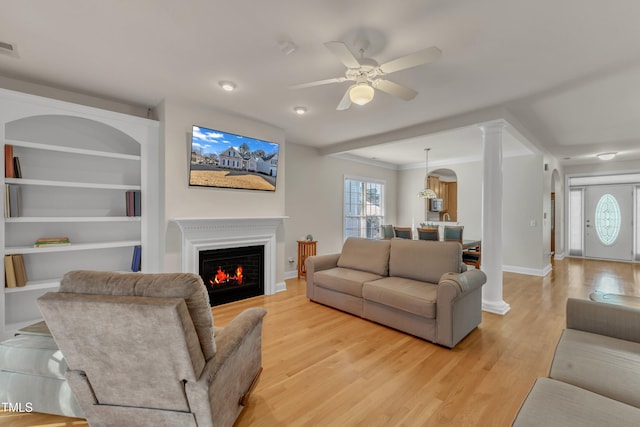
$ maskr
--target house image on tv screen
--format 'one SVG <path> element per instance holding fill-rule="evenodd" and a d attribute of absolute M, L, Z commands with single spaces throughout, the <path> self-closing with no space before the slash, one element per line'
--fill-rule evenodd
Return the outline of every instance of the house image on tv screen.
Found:
<path fill-rule="evenodd" d="M 275 191 L 278 165 L 279 144 L 215 130 L 194 126 L 192 136 L 190 169 L 189 170 L 189 186 L 213 187 Z"/>

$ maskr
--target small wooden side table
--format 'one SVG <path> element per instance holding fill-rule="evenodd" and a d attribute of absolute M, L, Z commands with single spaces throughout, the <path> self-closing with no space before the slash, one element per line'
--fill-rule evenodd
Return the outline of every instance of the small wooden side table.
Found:
<path fill-rule="evenodd" d="M 306 272 L 305 261 L 307 257 L 316 255 L 316 241 L 298 241 L 298 280 L 302 277 L 306 277 Z"/>

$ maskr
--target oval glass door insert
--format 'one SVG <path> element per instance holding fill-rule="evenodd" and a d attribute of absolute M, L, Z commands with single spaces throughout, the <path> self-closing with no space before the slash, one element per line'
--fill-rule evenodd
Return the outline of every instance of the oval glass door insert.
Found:
<path fill-rule="evenodd" d="M 610 194 L 606 194 L 601 197 L 596 206 L 595 213 L 595 227 L 599 240 L 605 245 L 612 245 L 616 240 L 620 231 L 620 225 L 621 221 L 619 204 L 615 198 Z"/>

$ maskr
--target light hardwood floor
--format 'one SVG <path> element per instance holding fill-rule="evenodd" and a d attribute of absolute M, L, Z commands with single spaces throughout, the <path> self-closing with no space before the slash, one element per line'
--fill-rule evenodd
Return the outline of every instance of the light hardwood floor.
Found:
<path fill-rule="evenodd" d="M 509 426 L 536 377 L 547 374 L 555 346 L 564 326 L 564 311 L 567 297 L 585 298 L 594 289 L 640 296 L 640 264 L 574 259 L 554 262 L 553 271 L 544 278 L 504 272 L 504 300 L 512 306 L 505 317 L 484 312 L 482 324 L 454 349 L 449 350 L 393 330 L 306 300 L 304 281 L 287 280 L 287 291 L 272 296 L 258 297 L 213 308 L 215 324 L 222 327 L 242 310 L 252 306 L 263 306 L 268 310 L 263 333 L 263 374 L 247 406 L 235 426 Z M 0 413 L 0 426 L 45 426 L 50 427 L 87 426 L 83 420 L 39 414 L 18 414 Z"/>

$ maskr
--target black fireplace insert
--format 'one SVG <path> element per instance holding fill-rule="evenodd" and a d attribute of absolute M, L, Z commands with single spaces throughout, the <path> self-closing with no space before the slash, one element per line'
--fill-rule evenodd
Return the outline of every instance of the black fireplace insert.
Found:
<path fill-rule="evenodd" d="M 210 305 L 213 306 L 257 296 L 264 295 L 264 245 L 199 251 L 199 273 L 207 288 L 209 295 Z"/>

